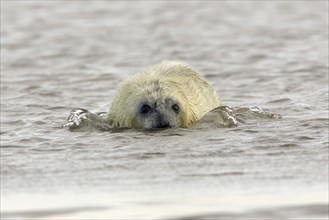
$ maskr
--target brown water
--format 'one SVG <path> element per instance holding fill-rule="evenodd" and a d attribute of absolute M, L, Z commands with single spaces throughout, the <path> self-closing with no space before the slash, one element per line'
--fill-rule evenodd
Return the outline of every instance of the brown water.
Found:
<path fill-rule="evenodd" d="M 155 1 L 135 2 L 99 1 L 95 2 L 77 1 L 1 1 L 1 219 L 21 218 L 26 219 L 90 219 L 103 218 L 158 219 L 179 218 L 183 219 L 252 218 L 289 219 L 299 217 L 305 219 L 328 219 L 328 1 L 313 1 L 223 2 L 173 2 Z M 283 118 L 277 121 L 250 116 L 246 121 L 233 128 L 217 128 L 204 126 L 197 129 L 171 129 L 158 132 L 147 132 L 131 130 L 108 132 L 89 131 L 71 132 L 66 128 L 57 128 L 64 124 L 71 110 L 78 107 L 94 112 L 107 111 L 119 82 L 146 67 L 167 59 L 184 61 L 203 73 L 220 95 L 225 105 L 241 109 L 256 105 L 269 112 L 281 114 Z"/>

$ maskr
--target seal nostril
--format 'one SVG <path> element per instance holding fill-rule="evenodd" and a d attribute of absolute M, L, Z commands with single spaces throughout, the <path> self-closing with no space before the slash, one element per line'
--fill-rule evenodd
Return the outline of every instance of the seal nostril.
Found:
<path fill-rule="evenodd" d="M 163 115 L 159 114 L 157 117 L 157 119 L 154 127 L 157 128 L 166 128 L 170 127 L 170 122 L 166 119 L 165 118 Z"/>
<path fill-rule="evenodd" d="M 158 128 L 166 128 L 170 127 L 170 126 L 169 122 L 160 122 L 158 126 Z"/>
<path fill-rule="evenodd" d="M 170 123 L 168 121 L 164 120 L 160 120 L 160 122 L 159 120 L 155 127 L 156 128 L 169 128 L 170 127 Z"/>

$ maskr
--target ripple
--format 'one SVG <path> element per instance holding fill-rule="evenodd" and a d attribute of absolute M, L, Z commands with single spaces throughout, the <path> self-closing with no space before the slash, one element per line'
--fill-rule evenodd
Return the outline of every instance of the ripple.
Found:
<path fill-rule="evenodd" d="M 235 109 L 235 113 L 237 117 L 243 120 L 250 119 L 282 119 L 282 117 L 280 114 L 268 112 L 263 110 L 260 107 L 256 106 L 252 106 L 254 107 L 244 108 L 237 108 Z"/>
<path fill-rule="evenodd" d="M 246 173 L 238 171 L 232 171 L 234 172 L 230 172 L 216 173 L 211 173 L 195 174 L 184 174 L 180 176 L 187 177 L 203 177 L 205 176 L 214 177 L 231 176 L 243 175 Z"/>
<path fill-rule="evenodd" d="M 314 140 L 315 138 L 307 136 L 301 136 L 296 138 L 299 140 L 304 141 L 310 140 Z"/>
<path fill-rule="evenodd" d="M 12 125 L 17 126 L 21 126 L 26 124 L 27 123 L 23 120 L 19 119 L 18 120 L 4 121 L 0 122 L 3 124 Z"/>
<path fill-rule="evenodd" d="M 277 99 L 266 102 L 269 104 L 279 104 L 286 103 L 291 101 L 291 99 L 287 98 L 280 98 L 282 99 Z"/>
<path fill-rule="evenodd" d="M 292 148 L 297 147 L 300 145 L 293 143 L 286 143 L 288 144 L 283 144 L 278 147 L 288 148 Z"/>
<path fill-rule="evenodd" d="M 163 157 L 167 154 L 160 152 L 152 152 L 148 153 L 144 153 L 140 155 L 139 155 L 135 158 L 139 159 L 143 159 L 141 160 L 146 159 L 156 158 Z"/>
<path fill-rule="evenodd" d="M 3 149 L 8 148 L 26 148 L 26 146 L 20 145 L 1 145 L 0 148 L 5 148 Z"/>
<path fill-rule="evenodd" d="M 32 151 L 39 152 L 58 152 L 68 150 L 65 148 L 59 148 L 51 147 L 45 148 L 40 147 L 36 148 L 32 148 Z"/>
<path fill-rule="evenodd" d="M 49 122 L 48 121 L 38 120 L 39 121 L 34 121 L 33 124 L 38 125 L 42 125 L 49 124 Z"/>
<path fill-rule="evenodd" d="M 56 110 L 60 110 L 67 109 L 67 106 L 51 106 L 53 107 L 48 107 L 47 110 L 52 110 L 50 111 Z"/>
<path fill-rule="evenodd" d="M 318 204 L 299 205 L 291 206 L 285 206 L 268 208 L 252 210 L 244 212 L 228 212 L 208 213 L 200 215 L 188 216 L 180 218 L 178 219 L 182 220 L 190 220 L 209 219 L 207 220 L 216 219 L 230 219 L 234 220 L 243 219 L 327 219 L 329 210 L 328 204 L 320 203 Z"/>
<path fill-rule="evenodd" d="M 258 133 L 260 132 L 256 130 L 246 129 L 248 130 L 244 130 L 244 132 L 249 133 Z"/>
<path fill-rule="evenodd" d="M 30 138 L 24 138 L 19 140 L 20 143 L 44 143 L 49 141 L 50 139 L 38 137 L 34 137 Z"/>
<path fill-rule="evenodd" d="M 64 208 L 54 209 L 34 210 L 22 211 L 2 212 L 1 215 L 2 217 L 7 219 L 8 218 L 37 218 L 48 217 L 58 215 L 70 214 L 82 212 L 99 211 L 109 209 L 109 207 L 103 206 L 87 206 L 83 207 L 78 207 Z"/>

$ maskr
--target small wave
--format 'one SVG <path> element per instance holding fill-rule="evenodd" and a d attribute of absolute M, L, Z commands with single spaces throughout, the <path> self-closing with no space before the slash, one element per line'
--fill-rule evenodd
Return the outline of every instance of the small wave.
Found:
<path fill-rule="evenodd" d="M 310 204 L 308 205 L 302 205 L 288 206 L 259 209 L 243 212 L 228 212 L 206 213 L 205 214 L 186 216 L 177 219 L 184 220 L 189 220 L 212 219 L 230 219 L 234 220 L 243 219 L 328 219 L 328 204 Z"/>
<path fill-rule="evenodd" d="M 199 126 L 206 127 L 208 127 L 204 125 L 208 125 L 210 126 L 212 125 L 216 127 L 236 127 L 238 124 L 238 119 L 235 114 L 235 111 L 231 108 L 227 106 L 221 106 L 211 111 L 202 118 L 196 125 L 199 127 Z"/>
<path fill-rule="evenodd" d="M 181 176 L 186 177 L 208 177 L 206 176 L 211 177 L 217 177 L 230 176 L 243 175 L 246 173 L 237 171 L 231 171 L 233 172 L 229 172 L 215 173 L 209 173 L 193 174 L 185 174 Z"/>
<path fill-rule="evenodd" d="M 81 207 L 63 208 L 55 209 L 35 210 L 6 212 L 2 212 L 1 216 L 5 219 L 18 219 L 23 218 L 30 219 L 35 218 L 52 217 L 58 215 L 68 214 L 84 212 L 87 212 L 96 211 L 94 212 L 106 210 L 108 209 L 108 207 L 102 206 L 93 206 L 95 207 L 89 206 L 85 206 L 87 207 Z"/>
<path fill-rule="evenodd" d="M 263 110 L 259 107 L 255 106 L 247 108 L 236 108 L 235 111 L 236 116 L 241 120 L 238 121 L 243 121 L 249 119 L 282 119 L 282 116 L 279 114 L 275 113 L 271 113 Z"/>
<path fill-rule="evenodd" d="M 266 102 L 269 104 L 277 104 L 286 103 L 291 101 L 291 99 L 287 98 L 280 98 L 282 99 L 277 99 Z"/>
<path fill-rule="evenodd" d="M 2 149 L 7 148 L 26 148 L 26 146 L 22 145 L 1 145 L 0 148 L 4 148 Z"/>
<path fill-rule="evenodd" d="M 101 112 L 96 114 L 92 113 L 85 109 L 80 108 L 76 108 L 71 111 L 66 123 L 61 127 L 68 127 L 70 131 L 92 131 L 96 130 L 101 131 L 107 131 L 112 129 L 112 125 L 111 127 L 105 120 L 104 117 L 105 117 L 107 113 Z"/>

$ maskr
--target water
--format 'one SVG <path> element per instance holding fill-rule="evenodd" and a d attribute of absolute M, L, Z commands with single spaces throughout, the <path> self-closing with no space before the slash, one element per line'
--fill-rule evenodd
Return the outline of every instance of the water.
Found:
<path fill-rule="evenodd" d="M 78 219 L 113 218 L 166 219 L 170 218 L 193 219 L 229 218 L 233 219 L 256 218 L 289 219 L 293 218 L 328 219 L 328 5 L 327 1 L 213 2 L 111 2 L 100 1 L 87 3 L 80 1 L 6 1 L 1 4 L 1 219 L 21 218 L 26 219 Z M 184 61 L 203 73 L 218 92 L 224 104 L 233 108 L 243 121 L 231 128 L 220 128 L 209 125 L 188 129 L 168 129 L 158 132 L 129 130 L 93 131 L 89 130 L 72 132 L 67 128 L 60 128 L 73 108 L 83 108 L 93 113 L 107 111 L 119 83 L 138 71 L 167 59 Z M 249 106 L 258 106 L 267 112 L 281 114 L 283 119 L 269 119 L 255 116 Z"/>

